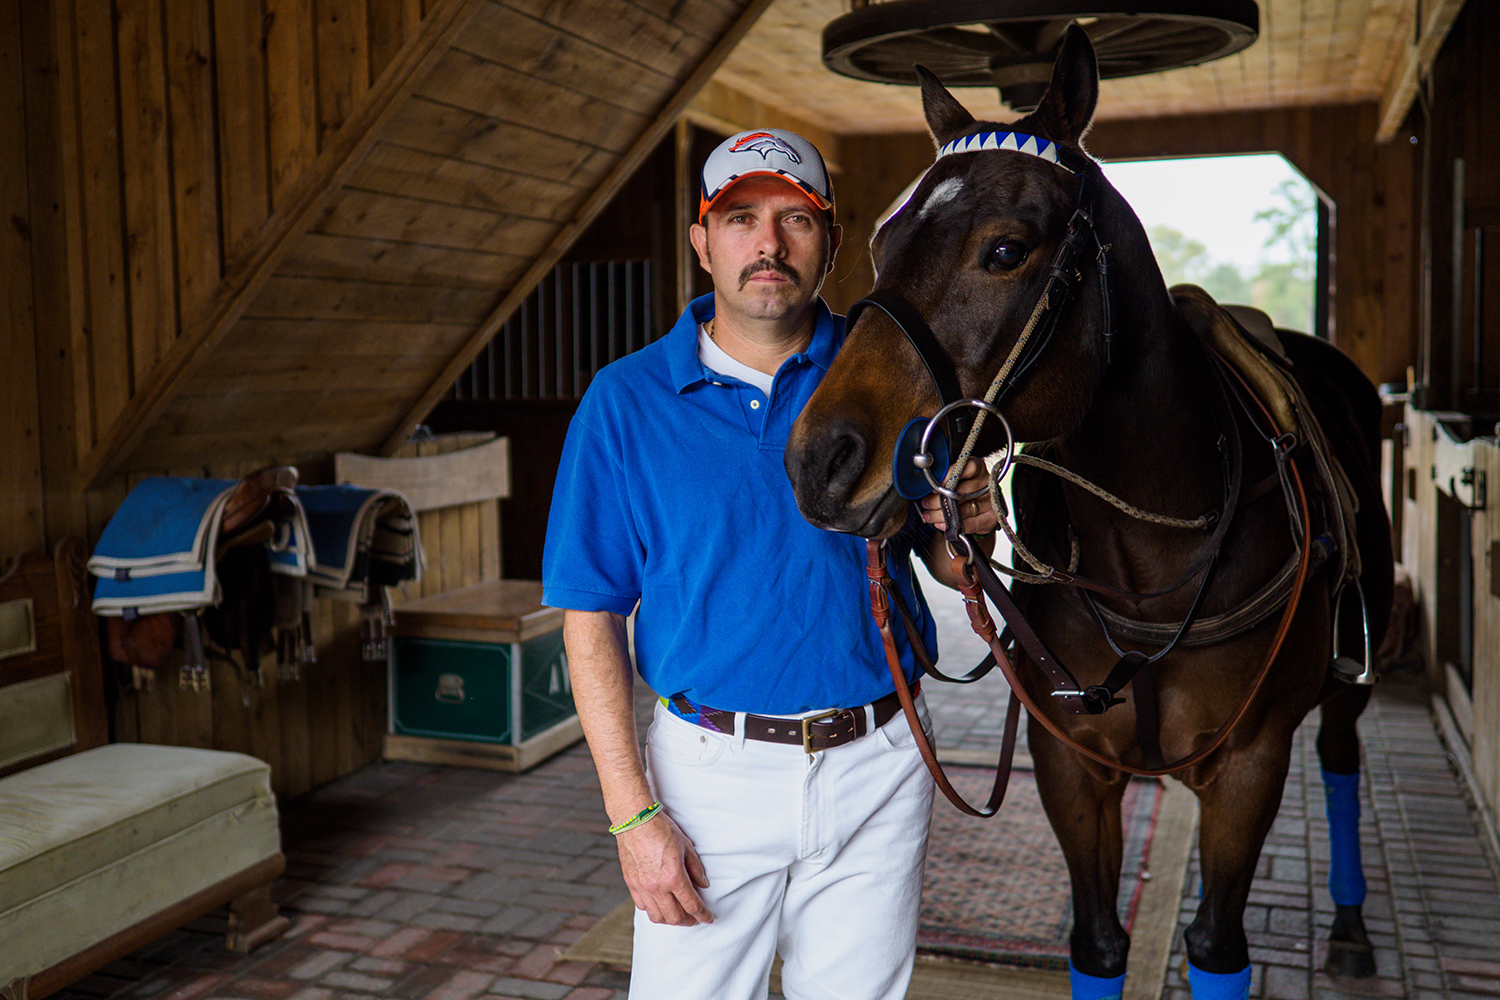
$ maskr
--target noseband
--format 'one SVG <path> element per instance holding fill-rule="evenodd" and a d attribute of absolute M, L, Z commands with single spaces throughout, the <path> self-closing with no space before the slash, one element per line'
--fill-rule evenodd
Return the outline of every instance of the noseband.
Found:
<path fill-rule="evenodd" d="M 1065 234 L 1049 267 L 1047 280 L 1010 355 L 993 382 L 984 403 L 997 404 L 1017 388 L 1048 349 L 1065 309 L 1083 280 L 1078 259 L 1091 242 L 1099 281 L 1105 366 L 1111 363 L 1113 332 L 1108 245 L 1102 242 L 1094 224 L 1096 195 L 1102 178 L 1097 164 L 1087 156 L 1048 140 L 1013 132 L 987 132 L 958 138 L 939 148 L 938 157 L 990 150 L 1007 150 L 1032 155 L 1061 167 L 1079 179 L 1077 201 Z M 968 439 L 974 420 L 971 408 L 954 405 L 965 399 L 953 363 L 918 310 L 893 288 L 876 289 L 849 309 L 845 329 L 852 329 L 863 309 L 874 306 L 884 312 L 904 334 L 928 370 L 947 415 L 943 426 L 950 454 Z M 899 481 L 911 464 L 925 470 L 935 464 L 932 454 L 913 447 L 917 436 L 905 434 L 894 460 Z M 949 501 L 960 498 L 949 489 L 937 488 Z M 965 453 L 974 446 L 968 441 Z"/>

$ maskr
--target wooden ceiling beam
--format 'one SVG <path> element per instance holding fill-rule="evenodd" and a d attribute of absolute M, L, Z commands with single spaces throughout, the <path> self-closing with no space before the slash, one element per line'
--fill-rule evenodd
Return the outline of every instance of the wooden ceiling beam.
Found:
<path fill-rule="evenodd" d="M 1380 102 L 1380 115 L 1375 140 L 1383 143 L 1394 138 L 1408 112 L 1423 78 L 1427 75 L 1452 26 L 1464 4 L 1464 0 L 1426 0 L 1416 8 L 1423 18 L 1416 39 L 1408 42 L 1383 92 Z"/>
<path fill-rule="evenodd" d="M 619 191 L 683 115 L 696 95 L 774 0 L 751 0 L 742 13 L 627 151 L 579 209 L 573 220 L 567 223 L 464 346 L 421 397 L 394 428 L 380 451 L 385 455 L 393 455 L 535 287 Z"/>
<path fill-rule="evenodd" d="M 186 326 L 144 384 L 80 463 L 80 481 L 84 489 L 98 488 L 127 463 L 189 375 L 240 318 L 303 233 L 310 228 L 373 143 L 375 135 L 445 53 L 456 34 L 466 26 L 481 0 L 436 0 L 424 21 L 419 33 L 385 71 L 316 161 L 302 174 L 280 208 L 267 220 L 257 245 L 224 276 L 202 315 Z"/>

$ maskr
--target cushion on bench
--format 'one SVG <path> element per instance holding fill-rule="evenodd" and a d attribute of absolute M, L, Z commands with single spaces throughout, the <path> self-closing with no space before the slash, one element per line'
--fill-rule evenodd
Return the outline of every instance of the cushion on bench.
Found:
<path fill-rule="evenodd" d="M 63 758 L 0 779 L 0 942 L 0 984 L 47 967 L 280 852 L 277 815 L 266 763 L 239 753 L 119 742 Z"/>

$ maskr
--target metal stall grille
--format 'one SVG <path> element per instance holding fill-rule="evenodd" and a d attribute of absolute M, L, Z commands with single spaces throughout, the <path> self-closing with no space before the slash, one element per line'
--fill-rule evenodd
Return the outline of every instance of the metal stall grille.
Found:
<path fill-rule="evenodd" d="M 651 261 L 647 259 L 561 264 L 537 286 L 455 383 L 448 398 L 459 401 L 574 400 L 581 398 L 595 374 L 605 365 L 654 341 Z"/>

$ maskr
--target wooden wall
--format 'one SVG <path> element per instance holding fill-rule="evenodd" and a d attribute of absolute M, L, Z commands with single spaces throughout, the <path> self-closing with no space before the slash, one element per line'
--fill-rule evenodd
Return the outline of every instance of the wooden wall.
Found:
<path fill-rule="evenodd" d="M 922 135 L 867 135 L 842 137 L 839 144 L 844 170 L 836 179 L 837 218 L 844 230 L 842 243 L 832 272 L 825 281 L 821 293 L 835 312 L 844 312 L 873 287 L 874 274 L 868 246 L 879 217 L 911 182 L 932 164 L 935 146 L 929 136 Z"/>
<path fill-rule="evenodd" d="M 1500 48 L 1500 6 L 1470 3 L 1465 5 L 1432 69 L 1426 113 L 1418 113 L 1424 145 L 1420 189 L 1426 235 L 1423 263 L 1425 308 L 1421 325 L 1422 349 L 1418 375 L 1418 404 L 1431 409 L 1500 414 L 1500 144 L 1493 124 L 1500 119 L 1500 66 L 1494 55 Z"/>
<path fill-rule="evenodd" d="M 624 178 L 655 145 L 767 0 L 109 0 L 0 0 L 0 320 L 7 334 L 0 348 L 0 561 L 75 534 L 91 545 L 134 481 L 151 473 L 232 477 L 270 462 L 299 466 L 305 482 L 328 482 L 334 450 L 394 451 L 456 373 L 535 274 L 546 273 Z M 208 696 L 179 692 L 167 677 L 152 693 L 126 695 L 118 719 L 121 736 L 247 750 L 272 760 L 280 792 L 302 791 L 373 758 L 385 727 L 383 678 L 364 672 L 349 634 L 350 608 L 320 609 L 321 661 L 302 687 L 250 692 L 248 706 L 231 680 Z M 479 549 L 450 519 L 429 527 L 429 588 L 474 583 Z"/>
<path fill-rule="evenodd" d="M 156 675 L 150 690 L 122 690 L 114 714 L 114 739 L 233 750 L 252 754 L 270 763 L 274 790 L 281 796 L 297 795 L 379 758 L 387 721 L 387 683 L 385 665 L 361 660 L 358 604 L 321 598 L 312 607 L 317 663 L 302 666 L 300 680 L 279 679 L 272 654 L 263 658 L 262 684 L 252 684 L 229 663 L 210 659 L 210 688 L 204 691 L 183 690 L 178 683 L 178 657 Z M 501 577 L 498 506 L 494 500 L 420 513 L 419 527 L 426 560 L 421 581 L 391 590 L 394 603 Z M 464 434 L 406 445 L 398 454 L 404 457 L 447 453 L 491 439 L 490 434 Z M 298 467 L 304 485 L 332 482 L 332 460 L 313 457 Z M 178 474 L 233 478 L 254 468 L 251 462 L 175 471 Z M 112 488 L 98 496 L 99 530 L 118 501 Z M 118 486 L 119 500 L 138 476 Z"/>
<path fill-rule="evenodd" d="M 443 383 L 553 264 L 672 123 L 768 0 L 574 0 L 217 0 L 207 3 L 166 0 L 0 0 L 0 78 L 4 83 L 4 197 L 15 210 L 3 246 L 21 331 L 30 330 L 34 354 L 12 366 L 35 399 L 11 397 L 31 454 L 15 468 L 18 483 L 32 477 L 15 519 L 48 536 L 82 532 L 88 518 L 76 487 L 100 488 L 116 473 L 220 459 L 396 447 L 446 387 Z"/>
<path fill-rule="evenodd" d="M 1473 426 L 1459 413 L 1424 410 L 1407 405 L 1404 422 L 1403 530 L 1400 551 L 1403 565 L 1411 576 L 1418 601 L 1423 655 L 1430 687 L 1445 699 L 1458 731 L 1467 741 L 1480 796 L 1493 817 L 1500 805 L 1500 504 L 1495 495 L 1500 486 L 1500 444 L 1493 427 Z M 1440 482 L 1454 470 L 1468 468 L 1485 485 L 1482 505 L 1477 509 L 1465 509 Z M 1454 445 L 1454 437 L 1438 429 L 1441 421 L 1460 429 L 1479 430 L 1481 436 Z M 1472 641 L 1467 652 L 1460 647 L 1459 620 L 1463 613 L 1472 615 Z M 1467 550 L 1461 546 L 1460 518 L 1467 521 L 1470 534 Z M 1453 662 L 1468 654 L 1468 683 Z M 1473 583 L 1466 593 L 1461 583 L 1466 575 Z M 1467 574 L 1460 569 L 1459 560 L 1467 561 Z M 1456 452 L 1461 456 L 1456 467 L 1451 457 Z"/>
<path fill-rule="evenodd" d="M 1493 819 L 1500 810 L 1500 501 L 1494 494 L 1500 487 L 1500 439 L 1493 435 L 1476 443 L 1476 471 L 1485 478 L 1490 492 L 1485 509 L 1473 515 L 1470 555 L 1475 581 L 1473 596 L 1474 624 L 1473 648 L 1474 654 L 1472 690 L 1469 694 L 1473 723 L 1469 734 L 1474 770 L 1481 786 L 1482 797 Z"/>
<path fill-rule="evenodd" d="M 208 449 L 247 457 L 268 437 L 288 448 L 391 449 L 398 446 L 457 374 L 657 143 L 743 26 L 768 0 L 702 0 L 690 5 L 614 0 L 435 0 L 425 21 L 294 188 L 293 205 L 272 215 L 245 267 L 228 275 L 229 294 L 183 336 L 146 386 L 96 442 L 82 468 L 92 484 L 116 470 L 148 466 L 158 455 L 189 456 Z"/>
<path fill-rule="evenodd" d="M 77 479 L 79 464 L 150 378 L 183 332 L 210 310 L 223 280 L 250 256 L 263 229 L 424 18 L 424 0 L 218 0 L 214 3 L 131 0 L 103 4 L 69 0 L 2 0 L 0 9 L 5 135 L 0 154 L 8 198 L 5 273 L 30 294 L 29 308 L 11 328 L 13 345 L 23 353 L 32 345 L 30 399 L 17 396 L 14 417 L 39 475 L 29 478 L 18 548 L 69 533 L 86 534 L 88 519 Z M 9 370 L 6 384 L 25 394 L 24 366 Z"/>
<path fill-rule="evenodd" d="M 1419 222 L 1419 350 L 1411 405 L 1406 409 L 1405 460 L 1408 469 L 1401 557 L 1411 574 L 1421 614 L 1428 678 L 1467 740 L 1479 797 L 1492 818 L 1500 811 L 1500 307 L 1500 137 L 1493 127 L 1500 73 L 1492 54 L 1500 50 L 1500 10 L 1493 4 L 1466 4 L 1435 62 L 1423 107 L 1413 114 L 1423 146 L 1414 192 Z M 1482 497 L 1471 497 L 1472 510 L 1460 506 L 1440 489 L 1440 481 L 1455 474 L 1481 485 Z M 1459 625 L 1466 614 L 1473 628 L 1468 678 L 1447 665 L 1464 651 Z M 1462 429 L 1457 446 L 1438 443 L 1440 421 Z M 1464 551 L 1458 521 L 1467 521 L 1471 545 Z"/>
<path fill-rule="evenodd" d="M 1108 160 L 1280 152 L 1334 203 L 1332 341 L 1352 356 L 1376 382 L 1405 382 L 1407 366 L 1415 363 L 1417 342 L 1416 273 L 1417 248 L 1412 196 L 1417 161 L 1410 131 L 1385 144 L 1374 143 L 1379 108 L 1368 104 L 1098 123 L 1085 140 L 1090 153 Z M 846 309 L 873 281 L 866 249 L 875 219 L 932 160 L 932 142 L 927 136 L 844 136 L 840 145 L 853 198 L 841 197 L 840 214 L 846 229 L 844 254 L 824 295 Z"/>
<path fill-rule="evenodd" d="M 0 559 L 8 561 L 26 551 L 46 548 L 41 438 L 42 412 L 39 399 L 38 358 L 32 333 L 36 314 L 31 262 L 34 232 L 27 166 L 27 102 L 29 78 L 23 52 L 22 0 L 0 0 L 0 431 L 6 438 L 0 450 Z M 53 384 L 49 396 L 64 391 L 64 386 Z"/>
<path fill-rule="evenodd" d="M 184 3 L 167 0 L 0 0 L 0 184 L 7 223 L 0 230 L 0 282 L 4 282 L 3 428 L 8 443 L 0 455 L 0 556 L 5 559 L 72 534 L 92 543 L 132 484 L 148 472 L 233 478 L 272 460 L 301 465 L 305 482 L 329 481 L 328 456 L 284 453 L 228 459 L 214 451 L 112 478 L 99 489 L 83 490 L 78 465 L 172 348 L 177 337 L 211 307 L 226 274 L 241 266 L 272 216 L 424 19 L 424 0 L 226 0 Z M 278 791 L 299 792 L 375 758 L 384 726 L 384 681 L 361 669 L 350 607 L 320 601 L 316 615 L 322 658 L 303 683 L 278 687 L 271 667 L 266 688 L 242 691 L 232 673 L 215 665 L 212 693 L 180 691 L 170 672 L 150 692 L 124 692 L 115 717 L 118 738 L 243 750 L 271 761 Z"/>

